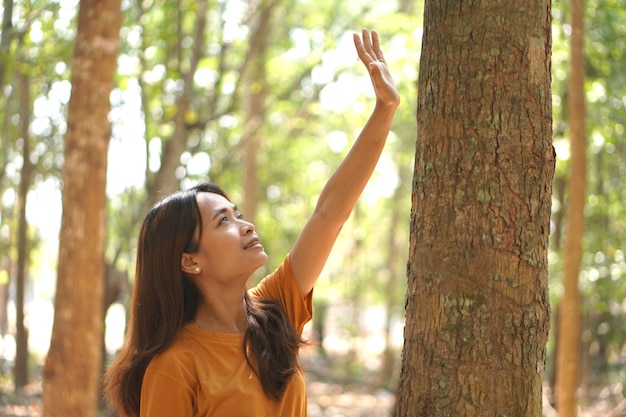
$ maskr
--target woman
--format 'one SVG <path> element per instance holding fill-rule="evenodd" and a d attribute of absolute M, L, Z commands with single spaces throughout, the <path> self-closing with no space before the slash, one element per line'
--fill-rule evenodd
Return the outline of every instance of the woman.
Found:
<path fill-rule="evenodd" d="M 382 151 L 395 111 L 399 104 L 399 96 L 380 49 L 378 35 L 375 31 L 363 30 L 361 36 L 354 34 L 355 46 L 359 57 L 369 71 L 376 95 L 375 107 L 367 123 L 348 154 L 324 187 L 314 212 L 281 265 L 252 290 L 246 290 L 246 282 L 253 272 L 266 263 L 267 256 L 253 225 L 245 220 L 224 192 L 213 184 L 203 184 L 165 198 L 152 209 L 144 221 L 139 235 L 135 283 L 129 327 L 125 344 L 120 354 L 108 371 L 106 390 L 109 399 L 122 417 L 172 417 L 205 416 L 244 417 L 306 416 L 306 391 L 298 357 L 303 326 L 312 316 L 312 291 L 339 233 L 371 175 Z"/>

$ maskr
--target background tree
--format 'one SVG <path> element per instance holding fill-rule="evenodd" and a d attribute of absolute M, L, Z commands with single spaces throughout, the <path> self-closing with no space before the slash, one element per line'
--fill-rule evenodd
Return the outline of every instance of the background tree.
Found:
<path fill-rule="evenodd" d="M 68 44 L 62 38 L 62 32 L 55 33 L 44 39 L 41 33 L 56 20 L 58 7 L 35 1 L 14 8 L 12 2 L 5 2 L 3 19 L 1 73 L 4 78 L 3 99 L 0 103 L 0 110 L 2 146 L 0 150 L 0 190 L 4 203 L 0 209 L 1 251 L 0 294 L 0 329 L 3 337 L 15 336 L 15 354 L 12 380 L 17 393 L 28 383 L 33 369 L 37 369 L 29 348 L 29 325 L 35 321 L 28 314 L 27 302 L 33 293 L 32 277 L 38 272 L 38 253 L 42 240 L 27 218 L 27 201 L 34 187 L 58 173 L 58 163 L 54 160 L 60 141 L 58 135 L 60 115 L 50 114 L 50 119 L 42 118 L 42 113 L 51 112 L 56 106 L 44 106 L 42 97 L 36 107 L 34 99 L 36 95 L 54 94 L 52 86 L 62 73 L 61 67 L 56 61 L 64 59 L 63 47 Z M 11 351 L 4 342 L 2 351 L 6 354 Z M 8 316 L 14 316 L 15 322 L 9 322 Z M 15 192 L 15 198 L 5 198 Z M 16 205 L 5 204 L 13 200 Z M 34 114 L 40 116 L 35 122 Z"/>
<path fill-rule="evenodd" d="M 577 413 L 577 403 L 576 394 L 580 379 L 580 325 L 581 313 L 580 308 L 579 277 L 582 254 L 582 241 L 584 234 L 584 213 L 586 182 L 586 143 L 584 89 L 584 61 L 583 46 L 584 24 L 583 0 L 570 0 L 571 23 L 570 64 L 568 91 L 568 120 L 570 128 L 571 146 L 570 172 L 568 184 L 568 193 L 564 255 L 563 286 L 564 290 L 560 304 L 557 351 L 557 409 L 561 417 L 574 417 Z"/>
<path fill-rule="evenodd" d="M 16 353 L 14 373 L 16 389 L 22 389 L 28 382 L 28 330 L 25 324 L 24 295 L 27 278 L 27 269 L 29 253 L 27 239 L 28 225 L 26 217 L 26 211 L 27 195 L 31 184 L 34 168 L 31 159 L 31 147 L 29 143 L 31 140 L 29 131 L 31 110 L 30 91 L 30 78 L 24 73 L 19 77 L 20 99 L 20 117 L 22 152 L 23 158 L 18 200 L 19 215 L 18 220 L 19 224 L 17 242 L 18 255 L 16 285 Z"/>
<path fill-rule="evenodd" d="M 0 33 L 0 84 L 4 84 L 4 80 L 8 64 L 10 61 L 10 49 L 14 34 L 13 21 L 13 0 L 3 0 L 2 26 L 2 30 Z"/>
<path fill-rule="evenodd" d="M 108 115 L 110 108 L 109 96 L 111 92 L 118 51 L 121 16 L 121 4 L 119 0 L 83 0 L 79 7 L 77 36 L 72 63 L 72 93 L 68 113 L 68 128 L 65 138 L 65 161 L 63 169 L 63 208 L 53 334 L 43 373 L 44 383 L 44 412 L 46 416 L 75 416 L 88 417 L 97 415 L 101 354 L 104 266 L 105 194 L 108 148 L 111 131 Z"/>
<path fill-rule="evenodd" d="M 175 26 L 178 31 L 177 42 L 173 51 L 180 76 L 179 80 L 181 87 L 177 88 L 174 93 L 175 99 L 173 111 L 173 130 L 170 138 L 164 143 L 160 168 L 156 173 L 155 180 L 150 191 L 149 197 L 146 201 L 149 208 L 161 197 L 179 189 L 180 180 L 183 176 L 178 172 L 180 157 L 187 149 L 187 120 L 188 114 L 192 109 L 192 96 L 194 92 L 194 78 L 204 51 L 205 28 L 207 23 L 208 0 L 193 2 L 195 17 L 192 31 L 193 39 L 191 48 L 184 46 L 186 42 L 185 31 L 185 11 L 179 5 L 174 5 Z M 168 15 L 163 18 L 169 19 Z M 191 49 L 187 53 L 186 49 Z"/>
<path fill-rule="evenodd" d="M 398 402 L 398 416 L 481 415 L 542 416 L 542 382 L 550 311 L 547 288 L 547 256 L 554 153 L 551 142 L 552 118 L 550 85 L 551 25 L 550 1 L 527 1 L 522 8 L 503 1 L 472 3 L 426 0 L 418 93 L 418 136 L 413 192 L 404 350 Z"/>
<path fill-rule="evenodd" d="M 626 18 L 623 1 L 599 1 L 591 0 L 584 5 L 584 80 L 586 152 L 586 182 L 584 204 L 584 231 L 578 287 L 581 299 L 581 319 L 578 339 L 580 347 L 578 405 L 582 411 L 603 396 L 602 391 L 611 386 L 611 393 L 605 401 L 607 409 L 596 413 L 610 412 L 610 405 L 616 406 L 615 413 L 621 413 L 619 406 L 624 392 L 619 387 L 623 377 L 623 369 L 619 364 L 626 338 L 623 302 L 626 296 L 626 288 L 623 284 L 625 265 L 624 233 L 626 229 L 626 215 L 623 202 L 626 195 L 624 157 L 624 127 L 626 123 L 623 100 L 626 84 L 621 64 L 626 58 L 626 27 L 623 23 Z M 555 127 L 554 139 L 557 150 L 557 165 L 556 184 L 562 184 L 562 193 L 555 192 L 552 247 L 550 255 L 551 301 L 556 307 L 564 294 L 563 274 L 565 267 L 564 248 L 558 244 L 558 236 L 568 234 L 564 219 L 569 210 L 569 192 L 578 192 L 567 185 L 574 160 L 571 137 L 568 85 L 570 81 L 571 47 L 574 33 L 571 22 L 570 2 L 555 1 L 553 12 L 556 21 L 553 27 L 555 51 L 553 56 Z M 554 370 L 558 355 L 553 354 L 558 347 L 559 322 L 555 321 L 550 344 L 549 367 Z M 557 404 L 556 398 L 551 398 L 552 403 Z"/>
<path fill-rule="evenodd" d="M 240 74 L 244 79 L 243 110 L 244 126 L 241 140 L 242 144 L 242 157 L 243 163 L 242 186 L 244 198 L 242 209 L 249 221 L 255 223 L 259 192 L 258 169 L 258 158 L 262 143 L 262 139 L 259 133 L 259 129 L 265 121 L 266 104 L 268 92 L 266 67 L 268 59 L 267 53 L 272 26 L 272 16 L 278 1 L 271 0 L 269 1 L 261 1 L 259 9 L 251 23 L 250 48 L 247 58 L 250 64 L 246 73 Z"/>

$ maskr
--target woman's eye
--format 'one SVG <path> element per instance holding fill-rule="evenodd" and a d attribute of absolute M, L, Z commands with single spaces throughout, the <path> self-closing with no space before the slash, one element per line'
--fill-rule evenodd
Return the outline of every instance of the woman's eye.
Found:
<path fill-rule="evenodd" d="M 221 217 L 218 224 L 221 224 L 227 221 L 228 221 L 228 220 L 227 216 L 222 216 L 224 217 Z"/>
<path fill-rule="evenodd" d="M 237 219 L 242 220 L 244 218 L 243 214 L 239 213 L 238 213 L 236 217 Z"/>

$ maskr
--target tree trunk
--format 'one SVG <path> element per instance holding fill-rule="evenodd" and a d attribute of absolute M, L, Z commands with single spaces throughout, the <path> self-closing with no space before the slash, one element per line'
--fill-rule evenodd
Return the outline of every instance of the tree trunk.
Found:
<path fill-rule="evenodd" d="M 194 76 L 204 52 L 204 39 L 207 20 L 207 10 L 208 4 L 207 0 L 200 0 L 197 4 L 197 12 L 193 39 L 194 45 L 189 64 L 189 69 L 182 74 L 183 88 L 176 102 L 176 114 L 174 118 L 174 131 L 172 135 L 163 147 L 161 158 L 161 167 L 154 177 L 154 182 L 148 184 L 148 197 L 145 202 L 143 212 L 147 212 L 160 198 L 179 189 L 181 177 L 178 173 L 181 155 L 187 150 L 187 126 L 185 120 L 193 94 Z M 178 42 L 183 43 L 182 34 Z"/>
<path fill-rule="evenodd" d="M 9 60 L 10 46 L 14 33 L 12 21 L 13 11 L 13 0 L 3 0 L 3 6 L 2 29 L 0 32 L 0 85 L 4 87 L 4 80 L 8 65 Z"/>
<path fill-rule="evenodd" d="M 28 384 L 28 332 L 25 326 L 24 317 L 24 302 L 27 277 L 26 268 L 28 257 L 26 207 L 27 197 L 33 172 L 33 165 L 30 160 L 29 132 L 31 107 L 30 100 L 30 81 L 27 75 L 21 73 L 19 77 L 20 95 L 20 117 L 23 165 L 21 171 L 21 175 L 18 200 L 19 220 L 17 243 L 18 254 L 16 288 L 16 352 L 14 372 L 15 389 L 19 390 Z"/>
<path fill-rule="evenodd" d="M 108 117 L 110 110 L 109 98 L 112 88 L 118 50 L 121 21 L 121 0 L 82 0 L 79 7 L 78 28 L 72 64 L 72 93 L 68 110 L 68 128 L 65 137 L 65 162 L 62 173 L 63 185 L 63 211 L 59 247 L 58 271 L 54 321 L 50 348 L 43 371 L 44 384 L 43 389 L 44 415 L 55 417 L 93 417 L 97 415 L 101 358 L 101 347 L 103 315 L 104 246 L 107 158 L 111 129 Z"/>
<path fill-rule="evenodd" d="M 405 336 L 398 402 L 398 417 L 481 416 L 541 417 L 542 413 L 542 384 L 550 317 L 547 257 L 555 153 L 551 144 L 552 118 L 550 59 L 551 55 L 551 7 L 550 0 L 470 2 L 426 0 L 424 18 L 425 23 L 418 89 L 418 134 L 412 201 Z"/>
<path fill-rule="evenodd" d="M 270 25 L 273 4 L 267 5 L 265 0 L 259 7 L 261 8 L 259 15 L 255 22 L 250 34 L 250 48 L 248 58 L 251 64 L 245 78 L 244 110 L 245 124 L 242 140 L 243 144 L 243 193 L 244 197 L 243 206 L 243 212 L 250 222 L 255 222 L 256 210 L 258 203 L 258 155 L 261 144 L 261 138 L 259 134 L 259 129 L 263 124 L 266 108 L 267 89 L 266 70 L 267 51 L 271 29 Z"/>
<path fill-rule="evenodd" d="M 557 357 L 557 409 L 561 417 L 571 417 L 576 415 L 576 392 L 579 380 L 580 344 L 580 304 L 578 286 L 578 278 L 582 253 L 582 241 L 584 230 L 584 210 L 586 179 L 586 145 L 585 122 L 584 82 L 583 31 L 583 0 L 571 0 L 570 5 L 572 27 L 570 71 L 568 87 L 568 114 L 571 139 L 570 156 L 570 175 L 568 183 L 568 194 L 564 250 L 563 295 L 561 300 L 559 322 L 559 337 Z"/>

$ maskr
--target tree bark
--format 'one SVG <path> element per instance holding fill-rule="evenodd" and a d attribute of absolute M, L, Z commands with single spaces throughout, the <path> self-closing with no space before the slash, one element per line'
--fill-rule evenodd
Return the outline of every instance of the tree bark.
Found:
<path fill-rule="evenodd" d="M 398 417 L 479 416 L 540 417 L 542 413 L 542 384 L 550 317 L 547 258 L 554 158 L 552 143 L 551 58 L 551 5 L 549 0 L 470 2 L 426 0 L 424 18 L 425 23 L 418 89 L 418 135 L 412 199 L 405 337 L 398 403 Z"/>
<path fill-rule="evenodd" d="M 3 6 L 2 29 L 0 33 L 0 85 L 4 87 L 4 80 L 9 61 L 10 45 L 14 34 L 14 30 L 12 22 L 13 10 L 13 0 L 3 0 Z"/>
<path fill-rule="evenodd" d="M 245 77 L 245 89 L 243 111 L 244 111 L 245 125 L 242 137 L 243 179 L 243 212 L 249 221 L 255 222 L 256 212 L 258 201 L 258 154 L 262 144 L 259 129 L 263 124 L 267 105 L 267 76 L 266 71 L 267 51 L 271 29 L 271 20 L 275 1 L 263 1 L 259 6 L 258 17 L 254 22 L 250 37 L 250 49 L 248 55 L 250 63 L 247 73 L 241 75 Z"/>
<path fill-rule="evenodd" d="M 57 285 L 53 331 L 50 348 L 43 371 L 44 384 L 43 389 L 44 416 L 93 417 L 97 415 L 101 358 L 103 311 L 104 252 L 107 157 L 111 128 L 108 118 L 110 110 L 110 96 L 118 51 L 121 20 L 121 0 L 81 0 L 79 8 L 77 37 L 71 66 L 72 74 L 72 93 L 68 110 L 68 128 L 65 137 L 65 161 L 62 173 L 63 187 L 62 199 L 63 209 L 59 248 Z"/>
<path fill-rule="evenodd" d="M 4 87 L 5 74 L 12 58 L 10 55 L 10 48 L 14 33 L 14 29 L 12 21 L 13 11 L 13 0 L 3 0 L 2 28 L 0 34 L 0 86 Z M 9 140 L 3 139 L 2 144 L 3 149 L 0 152 L 1 157 L 0 164 L 0 184 L 3 184 L 6 174 L 6 167 L 8 163 L 9 155 Z M 10 117 L 7 115 L 10 113 L 5 111 L 2 120 L 2 138 L 7 138 L 11 136 L 7 134 Z M 10 93 L 5 98 L 4 106 L 7 106 L 10 100 Z"/>
<path fill-rule="evenodd" d="M 26 217 L 26 206 L 28 193 L 34 168 L 30 160 L 30 140 L 29 133 L 31 108 L 30 99 L 30 80 L 26 74 L 19 74 L 20 100 L 20 126 L 22 142 L 22 152 L 23 162 L 18 196 L 19 224 L 17 240 L 18 259 L 17 264 L 16 289 L 16 352 L 14 372 L 15 389 L 19 390 L 28 384 L 29 377 L 28 372 L 28 332 L 24 321 L 25 315 L 24 306 L 25 289 L 27 285 L 27 267 L 29 255 L 27 240 L 27 233 L 28 225 Z"/>
<path fill-rule="evenodd" d="M 171 138 L 164 144 L 161 157 L 161 167 L 154 177 L 154 182 L 147 185 L 148 193 L 143 212 L 147 212 L 160 198 L 179 189 L 181 177 L 177 172 L 180 166 L 180 157 L 187 149 L 187 137 L 188 131 L 185 118 L 189 110 L 194 88 L 193 80 L 204 51 L 205 43 L 204 39 L 207 20 L 207 12 L 208 4 L 207 0 L 199 0 L 197 4 L 197 12 L 193 39 L 194 45 L 190 59 L 188 70 L 182 73 L 183 88 L 176 102 L 176 114 L 174 118 L 174 131 Z M 179 42 L 184 42 L 182 33 Z"/>
<path fill-rule="evenodd" d="M 557 409 L 561 417 L 572 417 L 576 415 L 576 393 L 580 377 L 580 297 L 578 287 L 578 278 L 582 254 L 582 242 L 584 231 L 584 213 L 586 178 L 586 146 L 584 89 L 583 22 L 584 12 L 582 0 L 571 0 L 570 5 L 572 28 L 570 50 L 570 71 L 568 83 L 568 116 L 570 128 L 570 174 L 568 184 L 568 196 L 566 216 L 566 231 L 564 249 L 563 293 L 560 306 L 557 363 Z"/>

